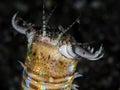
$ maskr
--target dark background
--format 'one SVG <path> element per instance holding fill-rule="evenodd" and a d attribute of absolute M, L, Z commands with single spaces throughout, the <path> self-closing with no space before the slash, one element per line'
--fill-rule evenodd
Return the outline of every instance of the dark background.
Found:
<path fill-rule="evenodd" d="M 120 59 L 119 61 L 120 53 L 120 27 L 119 22 L 120 18 L 120 0 L 55 0 L 46 0 L 45 5 L 45 7 L 47 14 L 57 5 L 57 7 L 55 11 L 50 20 L 49 25 L 54 26 L 58 26 L 59 24 L 66 28 L 69 25 L 79 16 L 80 16 L 80 24 L 76 24 L 70 29 L 70 33 L 75 36 L 75 37 L 80 43 L 94 41 L 103 43 L 104 47 L 105 54 L 103 58 L 100 60 L 92 62 L 92 61 L 83 60 L 78 64 L 77 71 L 78 71 L 83 74 L 83 77 L 79 78 L 75 80 L 75 83 L 79 85 L 79 90 L 120 90 Z M 20 34 L 13 29 L 11 25 L 11 19 L 14 13 L 18 11 L 20 12 L 20 16 L 24 18 L 24 20 L 34 23 L 37 25 L 42 25 L 42 1 L 38 0 L 0 0 L 0 90 L 19 90 L 22 77 L 22 71 L 23 69 L 18 62 L 18 60 L 24 62 L 26 55 L 26 51 L 27 41 L 25 36 Z"/>

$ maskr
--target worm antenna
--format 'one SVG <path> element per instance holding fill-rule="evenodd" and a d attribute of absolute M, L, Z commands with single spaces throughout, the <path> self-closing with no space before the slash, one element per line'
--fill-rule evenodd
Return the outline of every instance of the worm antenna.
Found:
<path fill-rule="evenodd" d="M 48 16 L 46 20 L 46 25 L 47 25 L 50 19 L 53 14 L 54 10 L 55 12 L 56 7 L 56 5 L 52 10 Z"/>
<path fill-rule="evenodd" d="M 43 27 L 42 25 L 43 31 L 43 36 L 46 36 L 46 22 L 45 18 L 46 20 L 45 14 L 44 1 L 43 2 L 43 18 L 42 16 L 43 22 Z"/>
<path fill-rule="evenodd" d="M 78 17 L 74 22 L 65 29 L 60 25 L 59 24 L 58 28 L 61 32 L 58 37 L 57 40 L 59 42 L 61 38 L 67 31 L 71 29 L 73 25 L 77 22 L 77 23 L 81 23 L 80 22 Z"/>
<path fill-rule="evenodd" d="M 79 23 L 80 23 L 79 18 L 77 18 L 74 22 L 65 29 L 64 33 L 65 33 L 72 28 L 72 27 L 76 22 Z"/>

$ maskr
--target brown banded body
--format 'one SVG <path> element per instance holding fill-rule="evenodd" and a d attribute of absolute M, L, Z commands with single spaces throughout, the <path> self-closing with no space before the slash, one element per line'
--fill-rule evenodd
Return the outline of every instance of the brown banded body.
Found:
<path fill-rule="evenodd" d="M 27 23 L 17 16 L 18 14 L 19 13 L 14 14 L 13 18 L 12 19 L 12 25 L 16 31 L 20 32 L 22 34 L 26 35 L 26 36 L 28 40 L 28 50 L 26 58 L 24 65 L 24 69 L 23 78 L 21 85 L 22 90 L 69 90 L 74 89 L 72 90 L 77 90 L 78 85 L 73 84 L 73 80 L 76 78 L 82 76 L 78 73 L 75 73 L 76 68 L 78 61 L 84 58 L 90 60 L 97 60 L 103 57 L 103 46 L 101 45 L 99 49 L 95 50 L 94 47 L 90 47 L 89 44 L 86 49 L 81 47 L 73 38 L 71 35 L 66 34 L 69 29 L 77 22 L 79 22 L 79 21 L 78 17 L 70 26 L 65 29 L 60 25 L 57 30 L 61 31 L 59 33 L 51 32 L 47 32 L 47 24 L 49 19 L 52 14 L 50 14 L 48 19 L 45 18 L 45 11 L 43 8 L 43 25 L 39 30 L 35 28 L 35 25 L 30 23 Z"/>
<path fill-rule="evenodd" d="M 24 88 L 26 88 L 26 90 L 32 89 L 35 90 L 62 90 L 60 89 L 66 90 L 70 90 L 72 86 L 72 82 L 74 78 L 75 71 L 77 64 L 78 61 L 77 60 L 69 59 L 61 55 L 58 51 L 59 47 L 50 45 L 42 42 L 33 42 L 35 43 L 32 43 L 30 50 L 31 49 L 27 56 L 25 63 L 26 67 L 23 77 L 22 86 Z"/>

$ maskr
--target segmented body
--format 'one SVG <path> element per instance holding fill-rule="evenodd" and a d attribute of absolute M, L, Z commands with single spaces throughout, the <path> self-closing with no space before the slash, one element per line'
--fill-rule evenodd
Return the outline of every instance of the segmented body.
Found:
<path fill-rule="evenodd" d="M 74 78 L 74 75 L 76 67 L 78 61 L 76 60 L 69 59 L 61 55 L 58 51 L 59 47 L 57 46 L 55 46 L 41 42 L 33 42 L 30 48 L 30 53 L 29 51 L 25 62 L 26 67 L 25 72 L 23 76 L 22 86 L 23 88 L 27 88 L 27 90 L 31 89 L 38 90 L 70 90 L 72 85 L 72 82 Z"/>
<path fill-rule="evenodd" d="M 13 16 L 12 20 L 12 24 L 15 29 L 22 34 L 25 34 L 28 40 L 28 50 L 26 59 L 24 65 L 24 70 L 22 84 L 22 90 L 70 90 L 72 89 L 77 90 L 77 85 L 72 84 L 73 80 L 81 75 L 75 72 L 78 61 L 82 59 L 83 58 L 90 60 L 97 60 L 103 57 L 103 53 L 101 52 L 103 51 L 102 44 L 99 49 L 95 51 L 93 47 L 88 46 L 86 49 L 81 47 L 73 38 L 72 36 L 68 35 L 63 35 L 76 23 L 74 22 L 79 22 L 77 18 L 70 26 L 65 29 L 61 26 L 58 27 L 59 31 L 62 31 L 58 33 L 48 31 L 48 32 L 45 31 L 49 29 L 46 27 L 48 20 L 50 17 L 46 20 L 45 17 L 45 11 L 43 8 L 43 24 L 42 28 L 39 29 L 41 30 L 37 30 L 33 24 L 28 24 L 20 18 L 17 17 L 17 13 Z M 22 22 L 22 26 L 18 25 Z M 50 37 L 49 35 L 50 33 Z"/>

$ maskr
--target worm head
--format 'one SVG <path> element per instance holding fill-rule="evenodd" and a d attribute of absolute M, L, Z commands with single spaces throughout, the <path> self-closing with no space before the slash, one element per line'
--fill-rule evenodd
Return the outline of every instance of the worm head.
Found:
<path fill-rule="evenodd" d="M 76 57 L 77 59 L 84 58 L 90 60 L 97 60 L 103 57 L 104 54 L 102 53 L 103 49 L 103 48 L 102 44 L 99 49 L 95 51 L 94 50 L 93 46 L 91 49 L 88 45 L 88 47 L 87 50 L 77 45 L 63 45 L 59 48 L 59 52 L 66 57 L 69 58 L 75 59 Z"/>

